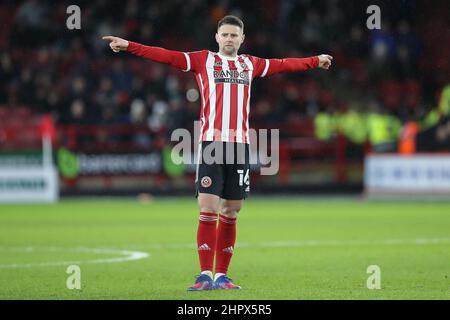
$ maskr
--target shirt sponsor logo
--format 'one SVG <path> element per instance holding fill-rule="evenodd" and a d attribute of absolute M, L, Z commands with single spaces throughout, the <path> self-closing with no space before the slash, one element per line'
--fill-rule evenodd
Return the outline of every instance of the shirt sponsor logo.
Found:
<path fill-rule="evenodd" d="M 214 82 L 217 83 L 234 83 L 238 84 L 249 85 L 249 75 L 247 71 L 244 71 L 240 72 L 236 70 L 215 70 L 213 74 L 214 76 Z"/>

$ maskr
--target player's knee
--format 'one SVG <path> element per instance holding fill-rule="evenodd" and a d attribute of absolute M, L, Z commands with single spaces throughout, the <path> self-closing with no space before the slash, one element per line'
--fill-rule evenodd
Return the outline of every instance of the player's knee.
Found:
<path fill-rule="evenodd" d="M 218 213 L 218 208 L 216 208 L 209 206 L 200 206 L 200 210 L 201 212 L 212 213 Z"/>
<path fill-rule="evenodd" d="M 207 203 L 203 203 L 201 202 L 199 203 L 199 207 L 201 212 L 214 213 L 218 213 L 219 211 L 219 205 L 218 205 L 204 201 Z"/>
<path fill-rule="evenodd" d="M 241 208 L 242 207 L 232 206 L 226 206 L 221 209 L 221 213 L 226 216 L 231 218 L 235 218 L 240 210 Z"/>
<path fill-rule="evenodd" d="M 220 204 L 219 200 L 201 197 L 199 197 L 198 202 L 198 206 L 201 212 L 216 213 L 218 213 L 220 209 Z"/>

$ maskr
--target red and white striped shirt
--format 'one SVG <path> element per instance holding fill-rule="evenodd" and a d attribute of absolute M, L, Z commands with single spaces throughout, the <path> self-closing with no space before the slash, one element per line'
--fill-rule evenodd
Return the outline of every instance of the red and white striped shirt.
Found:
<path fill-rule="evenodd" d="M 202 98 L 200 115 L 201 127 L 201 141 L 221 141 L 226 142 L 249 143 L 249 118 L 251 89 L 252 80 L 257 77 L 263 77 L 282 72 L 288 72 L 301 71 L 317 67 L 319 63 L 319 57 L 274 59 L 263 59 L 245 54 L 232 58 L 206 50 L 185 53 L 157 47 L 146 46 L 129 41 L 128 51 L 138 56 L 144 57 L 154 61 L 171 65 L 186 72 L 190 71 L 194 72 Z"/>

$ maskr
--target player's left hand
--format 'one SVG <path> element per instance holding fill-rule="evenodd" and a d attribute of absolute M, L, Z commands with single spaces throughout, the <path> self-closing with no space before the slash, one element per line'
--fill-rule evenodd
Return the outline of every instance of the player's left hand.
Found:
<path fill-rule="evenodd" d="M 319 60 L 319 64 L 318 67 L 323 69 L 328 70 L 330 67 L 332 63 L 333 57 L 329 55 L 323 54 L 318 56 Z"/>

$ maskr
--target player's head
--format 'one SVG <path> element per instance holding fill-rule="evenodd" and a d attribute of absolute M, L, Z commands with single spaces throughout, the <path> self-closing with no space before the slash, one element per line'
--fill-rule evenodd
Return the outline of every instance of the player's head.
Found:
<path fill-rule="evenodd" d="M 216 40 L 219 46 L 219 52 L 228 55 L 235 55 L 238 51 L 245 38 L 244 31 L 244 25 L 241 19 L 235 16 L 229 15 L 224 17 L 218 22 L 218 26 L 216 36 Z"/>

